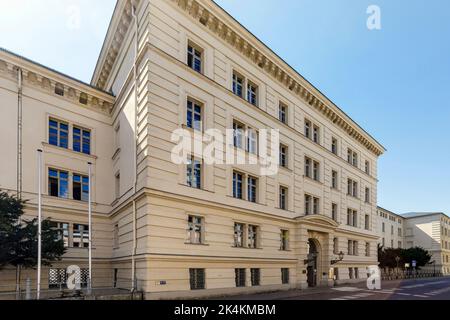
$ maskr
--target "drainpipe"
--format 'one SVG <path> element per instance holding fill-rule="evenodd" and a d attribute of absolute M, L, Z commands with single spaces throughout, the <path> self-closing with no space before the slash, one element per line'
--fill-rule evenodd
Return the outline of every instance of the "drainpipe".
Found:
<path fill-rule="evenodd" d="M 138 171 L 137 164 L 138 126 L 138 74 L 137 70 L 138 48 L 139 43 L 138 30 L 138 17 L 137 17 L 135 5 L 132 2 L 132 15 L 134 19 L 135 37 L 135 48 L 134 71 L 135 111 L 134 136 L 135 140 L 134 147 L 134 168 L 135 172 L 134 177 L 134 188 L 133 211 L 133 237 L 132 260 L 132 287 L 131 291 L 134 292 L 137 290 L 136 265 L 135 257 L 137 253 L 137 212 L 136 201 L 137 185 Z"/>
<path fill-rule="evenodd" d="M 22 107 L 22 94 L 23 80 L 22 69 L 18 68 L 17 72 L 18 74 L 18 100 L 17 111 L 17 196 L 20 200 L 22 197 L 22 130 L 23 126 Z"/>

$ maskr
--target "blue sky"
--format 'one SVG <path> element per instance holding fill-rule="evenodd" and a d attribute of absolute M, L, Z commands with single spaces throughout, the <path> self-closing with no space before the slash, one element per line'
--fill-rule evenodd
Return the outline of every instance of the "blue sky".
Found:
<path fill-rule="evenodd" d="M 219 4 L 304 76 L 386 147 L 389 151 L 379 160 L 379 205 L 398 213 L 413 211 L 443 211 L 450 214 L 450 19 L 450 2 L 446 0 L 268 0 L 216 0 Z M 24 0 L 18 1 L 0 0 L 0 46 L 13 51 L 89 83 L 115 3 L 115 0 Z M 378 5 L 381 10 L 381 30 L 369 31 L 366 26 L 368 15 L 366 11 L 369 5 Z"/>

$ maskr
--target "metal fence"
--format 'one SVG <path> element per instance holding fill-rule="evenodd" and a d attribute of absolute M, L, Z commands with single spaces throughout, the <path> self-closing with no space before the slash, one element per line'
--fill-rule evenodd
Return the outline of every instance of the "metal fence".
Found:
<path fill-rule="evenodd" d="M 392 272 L 383 272 L 382 275 L 382 280 L 400 280 L 404 279 L 435 278 L 441 277 L 445 276 L 440 272 L 420 271 L 394 271 Z"/>

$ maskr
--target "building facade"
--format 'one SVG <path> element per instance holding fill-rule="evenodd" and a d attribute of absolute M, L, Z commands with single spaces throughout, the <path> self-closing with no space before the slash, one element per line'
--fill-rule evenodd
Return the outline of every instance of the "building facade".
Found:
<path fill-rule="evenodd" d="M 432 255 L 431 264 L 424 269 L 431 271 L 435 271 L 443 273 L 445 275 L 450 275 L 450 218 L 443 213 L 408 213 L 403 215 L 406 219 L 405 222 L 405 243 L 407 248 L 416 247 L 421 247 L 429 251 Z"/>
<path fill-rule="evenodd" d="M 378 225 L 379 239 L 378 244 L 384 247 L 391 248 L 404 248 L 404 231 L 405 219 L 403 216 L 399 215 L 378 206 Z"/>
<path fill-rule="evenodd" d="M 7 52 L 0 52 L 1 142 L 6 153 L 1 159 L 0 188 L 12 192 L 21 190 L 23 198 L 28 199 L 27 216 L 36 216 L 37 165 L 36 149 L 44 149 L 44 216 L 52 219 L 62 231 L 68 250 L 62 262 L 49 269 L 42 283 L 54 288 L 53 282 L 67 265 L 77 264 L 86 269 L 87 163 L 93 163 L 92 192 L 94 213 L 93 232 L 94 262 L 93 285 L 143 290 L 147 299 L 195 297 L 330 285 L 334 282 L 365 281 L 367 266 L 377 265 L 378 222 L 377 197 L 377 161 L 385 149 L 348 116 L 216 4 L 205 0 L 118 1 L 91 84 L 87 85 Z M 172 159 L 173 133 L 180 129 L 193 133 L 204 133 L 211 129 L 234 132 L 227 146 L 245 158 L 258 157 L 259 146 L 265 142 L 255 132 L 265 129 L 280 129 L 280 143 L 276 157 L 280 159 L 280 168 L 275 175 L 262 175 L 262 164 L 208 165 L 200 152 L 193 151 L 186 163 L 176 164 Z M 0 271 L 2 283 L 14 285 L 15 271 Z M 24 276 L 35 277 L 32 271 Z"/>

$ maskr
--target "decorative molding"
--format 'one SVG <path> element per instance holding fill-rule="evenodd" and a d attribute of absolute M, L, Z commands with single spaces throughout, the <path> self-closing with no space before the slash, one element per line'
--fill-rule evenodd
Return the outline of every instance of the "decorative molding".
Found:
<path fill-rule="evenodd" d="M 58 97 L 83 106 L 89 107 L 101 112 L 109 115 L 113 107 L 115 100 L 113 96 L 104 92 L 77 81 L 69 77 L 66 78 L 62 75 L 16 55 L 5 51 L 0 51 L 0 76 L 17 81 L 18 74 L 18 70 L 22 71 L 24 84 L 32 86 L 40 90 Z M 57 91 L 62 94 L 56 94 Z"/>
<path fill-rule="evenodd" d="M 279 82 L 289 90 L 298 96 L 313 108 L 326 117 L 333 123 L 340 127 L 352 137 L 370 151 L 379 156 L 383 154 L 385 149 L 365 132 L 361 133 L 362 129 L 355 125 L 346 119 L 342 111 L 338 107 L 329 105 L 320 98 L 318 94 L 314 92 L 313 88 L 309 88 L 304 79 L 293 70 L 285 71 L 276 60 L 270 58 L 249 41 L 245 39 L 223 21 L 222 21 L 198 1 L 194 0 L 169 0 L 181 9 L 188 15 L 225 41 Z M 244 34 L 248 31 L 239 31 Z"/>

